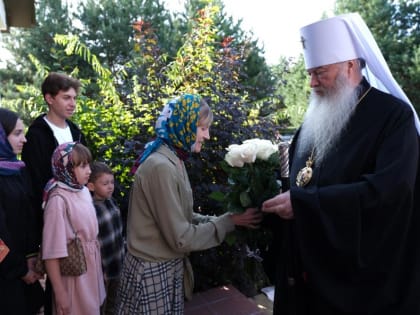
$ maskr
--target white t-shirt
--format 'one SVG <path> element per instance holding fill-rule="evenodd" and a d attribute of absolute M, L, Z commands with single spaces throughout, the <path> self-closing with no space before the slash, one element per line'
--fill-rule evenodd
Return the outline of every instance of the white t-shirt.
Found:
<path fill-rule="evenodd" d="M 65 143 L 74 141 L 72 136 L 70 128 L 68 125 L 64 128 L 62 128 L 58 127 L 49 121 L 48 120 L 45 116 L 44 119 L 50 127 L 52 129 L 54 136 L 59 144 Z"/>

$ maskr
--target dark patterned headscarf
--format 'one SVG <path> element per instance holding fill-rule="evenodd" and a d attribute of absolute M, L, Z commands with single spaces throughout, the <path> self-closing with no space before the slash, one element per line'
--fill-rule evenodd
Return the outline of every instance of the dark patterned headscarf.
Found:
<path fill-rule="evenodd" d="M 150 155 L 164 143 L 166 143 L 181 159 L 185 154 L 180 153 L 182 152 L 189 153 L 196 139 L 197 126 L 199 117 L 201 96 L 197 95 L 189 94 L 185 94 L 168 102 L 164 107 L 155 125 L 156 140 L 148 143 L 142 155 L 140 156 L 138 165 L 145 161 Z"/>
<path fill-rule="evenodd" d="M 1 123 L 0 124 L 0 175 L 11 175 L 19 173 L 22 168 L 25 167 L 25 162 L 18 160 L 16 155 L 13 151 L 13 149 L 8 141 L 6 133 Z"/>
<path fill-rule="evenodd" d="M 74 172 L 73 153 L 73 149 L 77 142 L 68 142 L 60 145 L 54 150 L 51 160 L 52 166 L 53 178 L 49 180 L 44 189 L 44 193 L 43 198 L 44 203 L 47 201 L 49 192 L 54 188 L 58 186 L 62 187 L 65 189 L 75 191 L 79 191 L 83 189 L 84 185 L 79 184 L 77 180 Z"/>

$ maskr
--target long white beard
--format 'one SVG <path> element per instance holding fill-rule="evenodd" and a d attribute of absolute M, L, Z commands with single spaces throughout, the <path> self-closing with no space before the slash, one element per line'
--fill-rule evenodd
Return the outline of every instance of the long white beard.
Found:
<path fill-rule="evenodd" d="M 355 88 L 349 84 L 348 80 L 343 75 L 339 75 L 336 80 L 335 87 L 331 89 L 325 94 L 321 96 L 311 91 L 310 103 L 304 119 L 299 138 L 298 149 L 298 154 L 306 154 L 314 149 L 315 151 L 314 161 L 315 165 L 320 165 L 323 160 L 335 145 L 340 135 L 345 128 L 356 107 L 358 102 L 359 88 Z"/>

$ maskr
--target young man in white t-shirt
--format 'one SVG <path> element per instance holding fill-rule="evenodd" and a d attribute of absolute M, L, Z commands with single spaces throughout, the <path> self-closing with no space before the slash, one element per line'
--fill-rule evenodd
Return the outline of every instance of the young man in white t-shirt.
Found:
<path fill-rule="evenodd" d="M 76 109 L 76 100 L 81 84 L 78 80 L 61 73 L 52 72 L 47 76 L 42 85 L 42 92 L 45 100 L 48 106 L 48 112 L 37 117 L 30 126 L 26 135 L 27 141 L 22 152 L 22 159 L 25 163 L 30 176 L 33 195 L 33 202 L 37 215 L 37 221 L 39 234 L 39 238 L 41 239 L 43 216 L 42 206 L 41 208 L 43 190 L 48 180 L 52 177 L 51 160 L 52 153 L 58 145 L 65 142 L 78 141 L 85 145 L 86 143 L 84 136 L 80 129 L 70 120 Z M 51 314 L 51 289 L 49 281 L 47 282 L 46 298 L 44 308 L 44 314 L 47 315 Z"/>

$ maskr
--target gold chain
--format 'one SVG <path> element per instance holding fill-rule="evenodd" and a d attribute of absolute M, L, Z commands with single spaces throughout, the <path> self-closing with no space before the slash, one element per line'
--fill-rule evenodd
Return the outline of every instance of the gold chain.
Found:
<path fill-rule="evenodd" d="M 370 91 L 372 88 L 372 86 L 370 86 L 366 91 L 359 99 L 356 104 L 356 106 L 359 104 Z"/>

